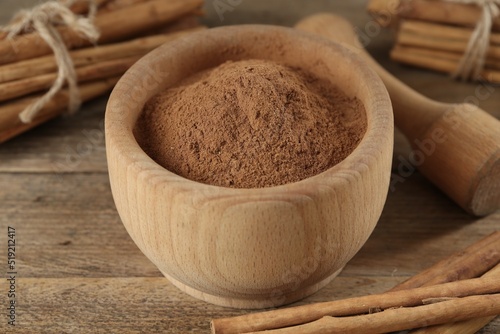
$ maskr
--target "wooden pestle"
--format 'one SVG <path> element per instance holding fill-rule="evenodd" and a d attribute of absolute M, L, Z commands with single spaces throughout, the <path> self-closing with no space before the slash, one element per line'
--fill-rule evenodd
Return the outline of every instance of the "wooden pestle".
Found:
<path fill-rule="evenodd" d="M 405 135 L 412 145 L 412 161 L 420 171 L 424 175 L 469 213 L 479 216 L 490 214 L 500 208 L 500 121 L 491 115 L 472 104 L 465 103 L 457 104 L 448 104 L 434 101 L 418 93 L 390 74 L 363 49 L 351 24 L 343 18 L 330 14 L 321 13 L 308 17 L 297 24 L 296 28 L 320 35 L 338 43 L 363 56 L 384 82 L 392 100 L 396 125 Z M 484 90 L 476 89 L 476 94 L 483 94 L 489 87 L 479 87 Z"/>

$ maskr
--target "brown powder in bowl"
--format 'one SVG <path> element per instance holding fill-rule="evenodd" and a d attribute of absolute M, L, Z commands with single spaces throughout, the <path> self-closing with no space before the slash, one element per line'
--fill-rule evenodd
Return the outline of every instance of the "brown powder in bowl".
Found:
<path fill-rule="evenodd" d="M 366 114 L 362 104 L 357 98 L 349 98 L 336 87 L 304 71 L 269 61 L 259 60 L 246 60 L 225 63 L 215 68 L 196 75 L 154 97 L 147 103 L 135 129 L 136 138 L 144 151 L 158 163 L 170 171 L 191 180 L 213 185 L 240 188 L 251 188 L 275 186 L 298 181 L 320 173 L 340 162 L 350 154 L 360 142 L 366 130 Z"/>

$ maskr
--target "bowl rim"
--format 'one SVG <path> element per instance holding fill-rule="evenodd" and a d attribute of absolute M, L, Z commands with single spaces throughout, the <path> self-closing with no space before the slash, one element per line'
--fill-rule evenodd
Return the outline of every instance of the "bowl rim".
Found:
<path fill-rule="evenodd" d="M 335 177 L 347 173 L 362 173 L 373 161 L 375 157 L 373 150 L 380 151 L 377 146 L 389 141 L 392 146 L 393 126 L 393 113 L 389 95 L 382 81 L 378 76 L 360 56 L 342 45 L 296 29 L 278 26 L 253 24 L 242 25 L 217 27 L 193 33 L 164 44 L 146 55 L 133 65 L 119 80 L 111 94 L 106 107 L 105 120 L 106 147 L 108 158 L 110 158 L 109 150 L 114 150 L 127 166 L 128 169 L 133 168 L 137 174 L 147 171 L 156 175 L 153 179 L 166 178 L 170 186 L 189 191 L 194 191 L 203 196 L 231 197 L 240 196 L 288 196 L 296 190 L 303 190 L 313 185 L 320 186 L 331 186 L 338 182 L 345 182 L 344 178 Z M 296 38 L 297 42 L 306 40 L 326 46 L 342 57 L 350 58 L 354 73 L 364 78 L 369 84 L 371 92 L 369 101 L 363 101 L 367 115 L 368 122 L 365 134 L 359 144 L 344 160 L 320 173 L 292 183 L 261 188 L 232 188 L 207 184 L 185 178 L 168 170 L 154 161 L 139 145 L 133 133 L 136 117 L 130 117 L 131 103 L 124 101 L 124 97 L 132 97 L 137 91 L 135 81 L 150 70 L 154 63 L 166 58 L 173 52 L 180 52 L 193 47 L 201 40 L 210 40 L 224 34 L 232 35 L 241 33 L 254 34 L 279 33 L 289 38 Z M 131 106 L 140 109 L 131 111 L 140 114 L 144 105 L 149 98 L 145 99 L 138 98 Z"/>

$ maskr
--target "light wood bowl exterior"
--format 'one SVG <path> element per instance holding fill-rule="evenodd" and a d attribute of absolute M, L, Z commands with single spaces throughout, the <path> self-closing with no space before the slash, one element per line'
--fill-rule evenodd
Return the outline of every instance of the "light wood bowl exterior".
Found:
<path fill-rule="evenodd" d="M 193 296 L 220 305 L 241 308 L 261 308 L 287 304 L 310 295 L 329 282 L 362 247 L 377 223 L 386 199 L 389 184 L 393 145 L 393 118 L 389 97 L 380 79 L 354 54 L 338 45 L 292 29 L 268 26 L 249 25 L 218 28 L 198 33 L 162 46 L 142 59 L 125 74 L 112 93 L 106 112 L 106 146 L 112 192 L 120 216 L 128 232 L 140 249 L 172 283 Z M 309 69 L 311 64 L 315 64 L 313 73 L 329 80 L 350 96 L 357 96 L 366 106 L 368 122 L 367 133 L 355 151 L 343 161 L 327 171 L 299 182 L 275 187 L 256 189 L 233 189 L 206 185 L 185 179 L 164 169 L 143 152 L 133 135 L 133 129 L 145 103 L 153 96 L 192 74 L 228 61 L 241 59 L 270 59 L 290 65 Z"/>

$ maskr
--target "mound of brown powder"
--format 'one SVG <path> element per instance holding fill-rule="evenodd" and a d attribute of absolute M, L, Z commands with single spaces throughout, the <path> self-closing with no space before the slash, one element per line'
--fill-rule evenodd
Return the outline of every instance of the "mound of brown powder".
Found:
<path fill-rule="evenodd" d="M 154 97 L 146 106 L 136 128 L 136 136 L 143 149 L 158 163 L 172 172 L 192 180 L 213 185 L 242 188 L 266 187 L 295 182 L 325 171 L 347 157 L 359 143 L 366 130 L 366 116 L 364 108 L 359 100 L 351 99 L 329 83 L 318 79 L 306 72 L 268 61 L 258 60 L 247 60 L 227 63 L 186 80 L 176 87 Z"/>

